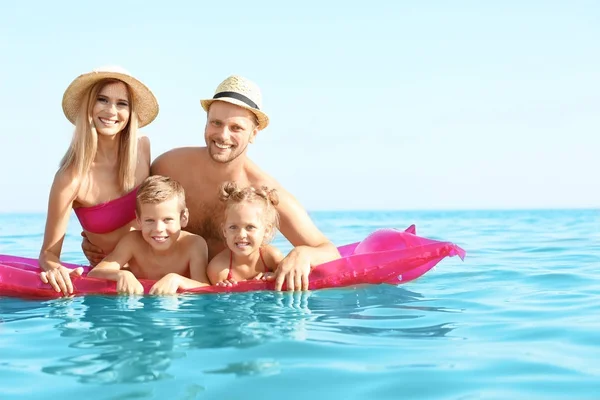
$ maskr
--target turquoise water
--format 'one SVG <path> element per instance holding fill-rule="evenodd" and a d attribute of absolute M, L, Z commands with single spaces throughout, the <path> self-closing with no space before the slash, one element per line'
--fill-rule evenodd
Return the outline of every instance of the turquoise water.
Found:
<path fill-rule="evenodd" d="M 0 297 L 0 399 L 80 398 L 91 399 L 400 399 L 600 399 L 600 210 L 563 211 L 383 212 L 341 212 L 312 214 L 318 226 L 338 245 L 358 240 L 379 227 L 403 228 L 415 222 L 419 235 L 454 242 L 467 250 L 467 259 L 447 258 L 420 279 L 400 286 L 378 285 L 317 291 L 299 294 L 259 293 L 164 297 L 88 297 L 47 301 L 28 301 Z M 0 215 L 0 253 L 35 257 L 41 243 L 44 221 L 42 215 Z M 79 227 L 73 221 L 65 245 L 65 260 L 83 263 L 79 245 Z"/>

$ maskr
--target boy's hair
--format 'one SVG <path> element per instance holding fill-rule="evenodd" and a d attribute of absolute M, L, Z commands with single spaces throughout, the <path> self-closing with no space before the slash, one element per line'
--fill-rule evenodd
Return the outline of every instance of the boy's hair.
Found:
<path fill-rule="evenodd" d="M 184 190 L 179 182 L 168 177 L 157 175 L 147 177 L 139 188 L 136 197 L 136 211 L 139 216 L 142 204 L 158 204 L 176 197 L 179 204 L 179 211 L 182 212 L 186 209 L 185 194 Z"/>
<path fill-rule="evenodd" d="M 225 182 L 220 189 L 220 197 L 221 201 L 225 202 L 225 213 L 232 206 L 245 202 L 262 204 L 264 208 L 263 221 L 272 227 L 270 236 L 265 239 L 264 244 L 266 244 L 275 236 L 275 230 L 279 229 L 279 215 L 275 208 L 279 203 L 278 192 L 274 189 L 270 189 L 266 186 L 262 186 L 258 188 L 250 186 L 239 188 L 235 182 Z"/>

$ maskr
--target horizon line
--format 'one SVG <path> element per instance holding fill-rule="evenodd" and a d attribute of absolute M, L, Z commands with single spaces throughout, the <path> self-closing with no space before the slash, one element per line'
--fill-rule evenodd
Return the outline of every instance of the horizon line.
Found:
<path fill-rule="evenodd" d="M 571 206 L 569 207 L 520 207 L 504 208 L 500 207 L 484 208 L 399 208 L 395 209 L 389 208 L 367 208 L 345 209 L 307 209 L 307 213 L 316 213 L 329 212 L 333 213 L 352 212 L 491 212 L 514 211 L 600 211 L 600 206 Z M 0 211 L 0 215 L 42 215 L 47 214 L 47 211 L 33 211 L 19 210 L 17 211 Z"/>

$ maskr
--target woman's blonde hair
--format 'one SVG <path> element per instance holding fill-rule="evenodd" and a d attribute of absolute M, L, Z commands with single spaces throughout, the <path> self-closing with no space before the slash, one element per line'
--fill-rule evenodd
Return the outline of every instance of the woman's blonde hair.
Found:
<path fill-rule="evenodd" d="M 129 120 L 119 137 L 119 182 L 121 189 L 126 193 L 135 187 L 135 173 L 137 161 L 137 141 L 138 119 L 133 94 L 130 87 L 125 83 L 116 79 L 104 79 L 91 86 L 82 97 L 71 143 L 60 163 L 60 171 L 62 172 L 72 168 L 76 176 L 81 180 L 89 173 L 97 151 L 98 141 L 98 135 L 93 122 L 92 111 L 99 93 L 106 85 L 114 83 L 123 83 L 128 90 L 130 114 Z"/>

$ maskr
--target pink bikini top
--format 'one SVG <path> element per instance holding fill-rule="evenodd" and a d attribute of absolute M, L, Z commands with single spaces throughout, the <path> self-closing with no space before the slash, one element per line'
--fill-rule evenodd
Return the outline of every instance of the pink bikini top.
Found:
<path fill-rule="evenodd" d="M 127 194 L 119 198 L 100 204 L 88 207 L 82 207 L 74 208 L 74 211 L 83 229 L 91 233 L 102 234 L 111 232 L 125 225 L 135 219 L 137 187 Z"/>

